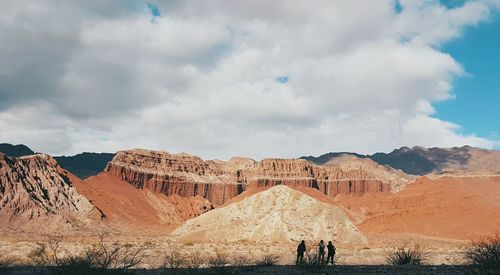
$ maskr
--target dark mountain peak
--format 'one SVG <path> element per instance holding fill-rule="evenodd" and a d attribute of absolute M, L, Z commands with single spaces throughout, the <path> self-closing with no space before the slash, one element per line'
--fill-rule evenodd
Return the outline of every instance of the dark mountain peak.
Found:
<path fill-rule="evenodd" d="M 322 165 L 326 163 L 335 158 L 339 157 L 343 155 L 350 155 L 355 156 L 359 158 L 365 158 L 368 156 L 351 152 L 330 152 L 317 157 L 311 156 L 304 156 L 300 157 L 300 159 L 304 159 L 318 165 Z"/>
<path fill-rule="evenodd" d="M 74 174 L 81 179 L 84 179 L 96 175 L 104 170 L 108 162 L 112 160 L 115 154 L 111 153 L 101 153 L 85 152 L 72 156 L 59 156 L 55 158 L 61 167 L 69 171 Z"/>
<path fill-rule="evenodd" d="M 13 157 L 19 157 L 24 156 L 31 155 L 35 154 L 35 152 L 25 145 L 22 144 L 14 145 L 6 143 L 0 143 L 0 151 L 8 156 Z"/>
<path fill-rule="evenodd" d="M 406 146 L 404 146 L 398 149 L 394 149 L 392 152 L 392 153 L 401 152 L 407 152 L 411 150 L 412 149 Z"/>

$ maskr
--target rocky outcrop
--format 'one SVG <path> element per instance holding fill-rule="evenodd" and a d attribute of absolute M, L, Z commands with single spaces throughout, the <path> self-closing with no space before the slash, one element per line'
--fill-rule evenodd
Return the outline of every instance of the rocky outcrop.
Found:
<path fill-rule="evenodd" d="M 175 154 L 137 149 L 118 152 L 114 158 L 106 167 L 106 172 L 128 182 L 137 188 L 172 195 L 176 194 L 184 197 L 199 196 L 205 198 L 217 206 L 222 204 L 246 190 L 247 186 L 270 187 L 278 185 L 285 185 L 293 187 L 301 186 L 315 188 L 329 196 L 335 196 L 339 194 L 363 194 L 369 192 L 388 192 L 399 190 L 396 186 L 400 186 L 399 182 L 394 181 L 395 178 L 402 181 L 410 180 L 403 176 L 395 176 L 389 179 L 370 172 L 363 167 L 359 167 L 355 169 L 347 169 L 334 165 L 317 166 L 303 159 L 265 159 L 259 162 L 246 158 L 233 158 L 228 161 L 213 160 L 205 161 L 198 157 L 186 154 Z"/>
<path fill-rule="evenodd" d="M 204 161 L 198 157 L 185 154 L 171 154 L 164 152 L 158 152 L 143 150 L 119 151 L 106 168 L 106 172 L 116 176 L 140 189 L 147 189 L 168 195 L 172 195 L 176 194 L 185 197 L 196 196 L 198 195 L 207 199 L 216 205 L 219 205 L 242 192 L 246 184 L 236 181 L 234 175 L 227 173 L 222 169 L 222 165 L 214 161 Z"/>
<path fill-rule="evenodd" d="M 76 228 L 91 224 L 100 217 L 99 211 L 84 197 L 75 189 L 68 173 L 58 166 L 56 161 L 50 156 L 43 154 L 14 158 L 9 157 L 4 154 L 0 154 L 0 223 L 3 228 L 20 228 L 32 230 L 42 230 L 46 232 L 67 228 Z M 32 225 L 28 227 L 24 225 Z"/>

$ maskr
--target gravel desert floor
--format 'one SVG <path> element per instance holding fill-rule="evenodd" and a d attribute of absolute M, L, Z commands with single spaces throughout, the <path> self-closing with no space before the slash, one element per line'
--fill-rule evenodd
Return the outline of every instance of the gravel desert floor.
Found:
<path fill-rule="evenodd" d="M 138 275 L 147 274 L 155 275 L 166 274 L 164 275 L 205 274 L 209 275 L 212 274 L 246 274 L 250 275 L 257 274 L 267 275 L 284 274 L 296 275 L 309 274 L 343 274 L 348 275 L 353 274 L 379 274 L 383 275 L 400 274 L 411 274 L 422 275 L 426 274 L 449 275 L 475 274 L 473 269 L 467 266 L 448 265 L 426 266 L 402 266 L 370 265 L 349 265 L 329 266 L 321 268 L 309 267 L 277 265 L 279 266 L 259 267 L 254 266 L 242 267 L 226 267 L 222 269 L 154 269 L 150 270 L 144 269 L 131 270 L 129 274 L 134 274 Z M 15 267 L 2 274 L 22 275 L 41 274 L 36 270 L 31 267 Z"/>

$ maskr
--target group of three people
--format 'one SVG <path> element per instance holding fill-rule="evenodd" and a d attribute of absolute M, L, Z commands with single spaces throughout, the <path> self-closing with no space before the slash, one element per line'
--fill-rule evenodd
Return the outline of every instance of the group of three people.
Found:
<path fill-rule="evenodd" d="M 332 242 L 333 241 L 329 241 L 327 246 L 326 244 L 327 252 L 327 259 L 325 263 L 325 257 L 324 259 L 325 251 L 325 244 L 323 240 L 321 240 L 318 245 L 318 262 L 322 264 L 327 263 L 325 264 L 331 263 L 333 266 L 334 262 L 334 258 L 336 251 L 336 249 Z M 297 249 L 297 254 L 296 265 L 301 264 L 304 262 L 303 257 L 304 259 L 304 254 L 306 251 L 306 247 L 305 242 L 306 241 L 302 240 Z"/>

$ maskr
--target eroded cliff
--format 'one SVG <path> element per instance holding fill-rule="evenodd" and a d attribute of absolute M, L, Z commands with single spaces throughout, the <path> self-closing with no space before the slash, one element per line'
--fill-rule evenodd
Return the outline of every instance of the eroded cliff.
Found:
<path fill-rule="evenodd" d="M 42 230 L 46 232 L 59 229 L 84 227 L 100 219 L 100 213 L 91 203 L 74 188 L 70 174 L 63 170 L 51 156 L 40 154 L 16 158 L 12 158 L 0 153 L 0 225 L 5 229 L 9 228 L 14 229 L 22 227 L 31 230 Z M 29 224 L 32 226 L 24 226 Z M 44 225 L 40 227 L 36 225 Z"/>
<path fill-rule="evenodd" d="M 392 178 L 380 177 L 364 168 L 347 169 L 334 165 L 317 166 L 303 159 L 265 159 L 259 162 L 246 158 L 233 158 L 228 161 L 213 160 L 205 161 L 198 157 L 186 154 L 173 154 L 162 152 L 136 149 L 118 152 L 114 158 L 107 166 L 105 171 L 127 182 L 140 189 L 147 189 L 157 192 L 172 195 L 176 194 L 184 197 L 199 196 L 207 199 L 216 206 L 221 205 L 246 190 L 249 185 L 255 185 L 261 187 L 270 187 L 278 185 L 285 185 L 293 187 L 300 186 L 315 188 L 329 196 L 335 196 L 339 194 L 361 194 L 369 192 L 388 192 L 399 190 L 400 182 L 396 183 Z M 409 178 L 402 176 L 396 176 L 400 181 L 409 182 Z"/>

